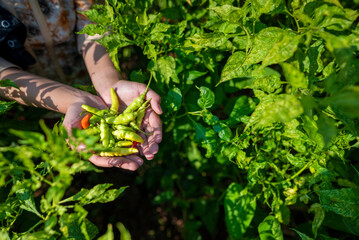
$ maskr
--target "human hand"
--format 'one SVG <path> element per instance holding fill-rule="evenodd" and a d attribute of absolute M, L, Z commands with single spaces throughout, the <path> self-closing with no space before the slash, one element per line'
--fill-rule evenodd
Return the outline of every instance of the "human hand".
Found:
<path fill-rule="evenodd" d="M 63 123 L 64 126 L 69 134 L 70 136 L 73 128 L 77 128 L 82 129 L 81 124 L 81 119 L 83 118 L 81 105 L 84 104 L 101 109 L 106 109 L 107 107 L 100 97 L 92 95 L 92 96 L 84 98 L 82 101 L 76 102 L 70 105 L 67 110 Z M 101 167 L 118 167 L 124 169 L 133 171 L 139 169 L 137 168 L 143 164 L 142 158 L 137 155 L 131 155 L 119 157 L 104 157 L 97 155 L 93 155 L 88 159 L 95 165 Z M 80 151 L 86 149 L 86 145 L 82 144 L 75 149 Z"/>
<path fill-rule="evenodd" d="M 147 133 L 154 133 L 151 135 L 147 136 L 143 134 L 140 134 L 143 139 L 144 139 L 144 143 L 139 145 L 140 154 L 145 156 L 149 160 L 153 159 L 155 154 L 158 152 L 158 145 L 162 140 L 162 123 L 158 115 L 163 113 L 160 104 L 161 99 L 159 95 L 153 91 L 154 90 L 149 89 L 146 95 L 146 100 L 151 99 L 150 103 L 151 105 L 146 111 L 142 124 L 142 129 Z M 123 80 L 114 83 L 112 86 L 115 90 L 118 96 L 120 104 L 119 113 L 123 112 L 130 103 L 144 92 L 146 88 L 146 85 L 141 83 Z M 109 108 L 111 105 L 111 100 L 110 89 L 106 89 L 106 91 L 99 93 L 100 95 Z"/>

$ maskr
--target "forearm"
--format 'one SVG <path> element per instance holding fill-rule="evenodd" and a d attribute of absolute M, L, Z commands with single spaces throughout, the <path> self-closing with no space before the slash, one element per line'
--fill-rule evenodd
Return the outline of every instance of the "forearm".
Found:
<path fill-rule="evenodd" d="M 92 80 L 94 86 L 99 95 L 103 97 L 105 91 L 109 91 L 110 87 L 115 83 L 120 80 L 120 74 L 115 68 L 107 52 L 105 47 L 96 42 L 92 42 L 86 45 L 83 52 L 83 58 L 85 62 L 88 71 Z"/>
<path fill-rule="evenodd" d="M 35 75 L 29 73 L 15 68 L 10 68 L 0 72 L 0 79 L 9 79 L 15 82 L 15 84 L 21 89 L 17 89 L 13 87 L 0 87 L 0 97 L 10 100 L 14 100 L 22 104 L 30 106 L 40 107 L 59 112 L 66 113 L 70 105 L 77 102 L 84 102 L 85 99 L 90 98 L 91 94 L 74 88 L 70 86 Z"/>

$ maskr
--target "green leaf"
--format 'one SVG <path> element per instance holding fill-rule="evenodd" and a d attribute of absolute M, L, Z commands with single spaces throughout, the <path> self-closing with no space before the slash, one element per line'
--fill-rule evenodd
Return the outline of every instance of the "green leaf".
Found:
<path fill-rule="evenodd" d="M 245 65 L 251 66 L 250 65 L 258 63 L 264 60 L 268 54 L 275 45 L 277 43 L 284 37 L 282 36 L 287 34 L 287 31 L 284 30 L 279 28 L 273 27 L 269 27 L 262 30 L 257 34 L 255 36 L 252 49 L 251 50 L 245 61 Z"/>
<path fill-rule="evenodd" d="M 108 30 L 101 25 L 95 24 L 89 24 L 85 26 L 81 31 L 77 32 L 77 34 L 87 34 L 91 36 L 93 36 L 97 34 L 102 35 Z"/>
<path fill-rule="evenodd" d="M 61 201 L 61 203 L 73 201 L 77 201 L 81 205 L 85 205 L 98 202 L 100 203 L 104 203 L 112 201 L 116 199 L 127 187 L 122 187 L 118 189 L 113 189 L 107 190 L 108 188 L 112 186 L 112 184 L 106 183 L 104 184 L 99 184 L 95 186 L 91 189 L 86 189 L 82 188 L 78 193 L 68 198 Z"/>
<path fill-rule="evenodd" d="M 284 240 L 283 235 L 279 221 L 273 216 L 272 215 L 268 215 L 259 225 L 258 228 L 259 236 L 261 240 L 274 240 L 272 239 L 279 240 Z"/>
<path fill-rule="evenodd" d="M 238 183 L 233 183 L 227 188 L 224 200 L 225 219 L 228 232 L 232 240 L 233 239 L 241 239 L 244 234 L 251 223 L 256 207 L 256 199 L 247 189 L 243 189 Z"/>
<path fill-rule="evenodd" d="M 232 22 L 236 22 L 245 15 L 246 11 L 246 9 L 236 7 L 232 5 L 222 5 L 224 6 L 214 7 L 210 7 L 209 9 L 215 12 L 219 17 L 225 21 Z"/>
<path fill-rule="evenodd" d="M 266 66 L 274 64 L 283 62 L 291 58 L 297 49 L 302 37 L 301 35 L 297 35 L 291 32 L 287 31 L 285 34 L 284 32 L 280 41 L 276 42 L 268 52 L 267 56 L 263 59 L 262 64 L 264 66 Z"/>
<path fill-rule="evenodd" d="M 228 126 L 232 126 L 236 124 L 241 122 L 243 117 L 244 117 L 249 115 L 255 110 L 256 104 L 252 99 L 245 95 L 238 97 L 231 112 L 227 121 Z"/>
<path fill-rule="evenodd" d="M 176 62 L 174 58 L 170 56 L 163 56 L 158 58 L 153 67 L 153 70 L 157 71 L 160 75 L 161 79 L 161 81 L 167 83 L 168 85 L 171 81 L 171 78 L 174 83 L 179 83 L 179 80 L 176 71 Z"/>
<path fill-rule="evenodd" d="M 334 111 L 334 112 L 351 117 L 359 117 L 359 86 L 351 86 L 344 88 L 344 89 L 328 98 L 325 99 L 325 103 L 331 106 Z"/>
<path fill-rule="evenodd" d="M 308 88 L 308 80 L 304 74 L 305 73 L 300 72 L 300 70 L 288 63 L 282 63 L 280 64 L 284 73 L 284 75 L 289 84 L 294 88 L 302 88 L 304 89 Z"/>
<path fill-rule="evenodd" d="M 70 214 L 66 213 L 60 216 L 59 222 L 60 226 L 60 229 L 63 235 L 68 239 L 92 239 L 98 234 L 98 230 L 96 226 L 87 219 L 85 218 L 86 216 L 81 212 L 79 213 L 74 213 Z"/>
<path fill-rule="evenodd" d="M 9 102 L 5 101 L 1 101 L 0 99 L 0 115 L 5 113 L 11 109 L 14 103 L 15 105 L 16 101 L 11 101 Z"/>
<path fill-rule="evenodd" d="M 8 79 L 3 79 L 5 80 L 0 80 L 0 87 L 13 87 L 20 90 L 19 88 L 12 80 Z"/>
<path fill-rule="evenodd" d="M 192 70 L 184 72 L 184 79 L 188 82 L 192 82 L 196 79 L 208 73 L 206 72 L 202 72 L 194 70 Z"/>
<path fill-rule="evenodd" d="M 318 230 L 322 223 L 325 217 L 325 212 L 321 205 L 319 203 L 316 203 L 312 204 L 308 211 L 309 213 L 313 212 L 314 214 L 314 218 L 312 224 L 312 231 L 314 235 L 314 239 L 315 237 L 316 239 Z"/>
<path fill-rule="evenodd" d="M 341 188 L 343 189 L 323 190 L 318 190 L 317 193 L 319 195 L 319 199 L 322 206 L 325 210 L 333 211 L 335 213 L 342 216 L 354 218 L 359 217 L 359 192 L 357 189 L 349 188 Z"/>
<path fill-rule="evenodd" d="M 231 130 L 227 125 L 222 122 L 213 126 L 214 131 L 218 134 L 219 138 L 220 138 L 226 141 L 230 141 L 232 139 L 233 135 Z"/>
<path fill-rule="evenodd" d="M 197 33 L 187 39 L 184 46 L 187 48 L 191 49 L 191 51 L 200 51 L 200 50 L 209 48 L 216 49 L 222 49 L 224 50 L 231 49 L 232 46 L 230 41 L 228 41 L 228 37 L 225 34 L 217 32 L 213 32 L 215 33 L 205 33 L 199 34 Z"/>
<path fill-rule="evenodd" d="M 209 128 L 207 128 L 203 127 L 200 123 L 193 122 L 196 134 L 196 141 L 201 143 L 202 147 L 206 148 L 207 150 L 207 152 L 205 156 L 208 158 L 212 156 L 214 153 L 217 146 L 217 142 L 216 135 L 215 131 Z"/>
<path fill-rule="evenodd" d="M 33 193 L 28 189 L 23 188 L 16 191 L 16 195 L 19 200 L 21 203 L 20 207 L 26 210 L 35 214 L 41 218 L 43 218 L 43 216 L 37 211 L 34 200 L 33 195 Z"/>
<path fill-rule="evenodd" d="M 261 127 L 269 126 L 275 122 L 287 123 L 294 119 L 298 117 L 303 113 L 303 109 L 300 102 L 297 97 L 292 95 L 282 94 L 278 96 L 273 96 L 269 95 L 263 98 L 252 115 L 246 127 L 247 128 L 250 126 L 254 126 L 254 128 Z"/>
<path fill-rule="evenodd" d="M 273 93 L 281 87 L 281 75 L 276 71 L 271 68 L 267 67 L 262 67 L 259 65 L 254 65 L 247 70 L 248 74 L 248 76 L 247 74 L 248 79 L 234 79 L 235 83 L 234 82 L 234 86 L 240 89 L 246 89 L 261 90 L 269 93 Z"/>
<path fill-rule="evenodd" d="M 256 18 L 258 18 L 263 14 L 267 14 L 277 12 L 276 10 L 281 6 L 284 11 L 285 5 L 283 0 L 253 0 L 252 3 L 253 9 L 253 13 Z M 282 11 L 277 11 L 280 12 Z"/>
<path fill-rule="evenodd" d="M 305 234 L 295 229 L 291 229 L 293 230 L 298 234 L 301 239 L 302 240 L 314 240 Z"/>
<path fill-rule="evenodd" d="M 328 146 L 333 140 L 337 134 L 337 128 L 335 125 L 335 121 L 331 118 L 330 118 L 323 114 L 321 114 L 317 122 L 318 126 L 318 133 L 322 135 L 325 146 Z"/>
<path fill-rule="evenodd" d="M 233 53 L 228 59 L 222 71 L 220 80 L 217 84 L 217 86 L 221 83 L 222 83 L 235 78 L 242 78 L 249 77 L 248 73 L 246 71 L 246 66 L 242 64 L 244 64 L 246 55 L 245 53 L 241 51 L 236 51 L 238 52 Z"/>
<path fill-rule="evenodd" d="M 215 101 L 215 96 L 213 92 L 208 88 L 203 86 L 202 85 L 199 89 L 200 93 L 200 97 L 197 102 L 198 106 L 202 108 L 203 109 L 211 108 Z"/>
<path fill-rule="evenodd" d="M 178 88 L 173 88 L 169 90 L 167 95 L 165 99 L 164 100 L 164 106 L 167 111 L 171 112 L 175 112 L 179 110 L 181 106 L 182 102 L 182 94 L 180 89 Z"/>

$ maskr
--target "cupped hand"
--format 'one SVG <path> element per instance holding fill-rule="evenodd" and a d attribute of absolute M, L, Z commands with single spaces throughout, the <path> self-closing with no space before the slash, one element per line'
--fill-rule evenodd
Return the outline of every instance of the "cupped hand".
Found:
<path fill-rule="evenodd" d="M 81 119 L 85 116 L 80 114 L 84 111 L 83 110 L 80 105 L 84 104 L 101 109 L 106 109 L 107 107 L 100 97 L 92 95 L 84 98 L 84 99 L 78 102 L 71 104 L 68 108 L 64 119 L 63 124 L 70 136 L 73 128 L 77 128 L 81 129 Z M 104 157 L 97 155 L 93 155 L 88 159 L 95 165 L 101 167 L 118 167 L 124 169 L 133 171 L 139 169 L 137 168 L 143 164 L 142 158 L 137 155 L 131 155 L 120 157 Z M 83 144 L 75 148 L 80 151 L 85 149 L 87 147 Z"/>
<path fill-rule="evenodd" d="M 145 101 L 151 99 L 150 103 L 151 105 L 146 111 L 142 124 L 141 128 L 147 133 L 153 133 L 149 136 L 142 134 L 141 135 L 145 142 L 139 145 L 140 154 L 145 156 L 149 160 L 153 159 L 155 154 L 158 152 L 158 145 L 162 140 L 162 123 L 158 115 L 162 114 L 162 110 L 160 104 L 161 99 L 159 95 L 155 92 L 153 90 L 149 89 L 146 95 Z M 120 104 L 119 113 L 123 112 L 130 103 L 144 92 L 146 88 L 146 85 L 141 83 L 123 80 L 114 83 L 112 86 L 115 90 L 119 98 Z M 110 89 L 100 94 L 100 95 L 109 108 L 111 106 L 111 102 Z"/>

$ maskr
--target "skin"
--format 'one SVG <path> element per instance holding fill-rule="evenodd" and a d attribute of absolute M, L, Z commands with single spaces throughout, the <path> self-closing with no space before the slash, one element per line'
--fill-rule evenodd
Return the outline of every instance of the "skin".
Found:
<path fill-rule="evenodd" d="M 86 46 L 83 51 L 83 55 L 86 66 L 99 96 L 100 96 L 109 108 L 111 105 L 111 100 L 110 87 L 114 88 L 119 98 L 120 107 L 119 112 L 122 112 L 130 103 L 144 92 L 146 88 L 146 84 L 145 84 L 123 80 L 122 81 L 118 71 L 114 67 L 104 47 L 94 41 Z M 150 103 L 151 107 L 147 109 L 142 126 L 146 133 L 151 133 L 153 130 L 153 134 L 149 136 L 143 134 L 141 135 L 144 139 L 144 143 L 139 146 L 141 155 L 143 155 L 149 160 L 153 159 L 155 154 L 158 152 L 158 145 L 162 140 L 162 123 L 158 115 L 162 114 L 162 110 L 160 106 L 161 99 L 160 96 L 151 89 L 149 89 L 146 95 L 145 101 L 151 99 Z M 102 80 L 106 78 L 106 82 Z"/>
<path fill-rule="evenodd" d="M 80 105 L 84 104 L 101 109 L 105 109 L 111 106 L 111 99 L 110 88 L 113 87 L 119 97 L 120 105 L 120 112 L 146 89 L 145 84 L 121 80 L 119 73 L 114 67 L 106 51 L 106 49 L 97 43 L 93 42 L 83 48 L 83 57 L 92 81 L 98 94 L 98 97 L 91 94 L 61 83 L 20 70 L 16 68 L 10 68 L 6 69 L 0 73 L 0 79 L 11 79 L 21 90 L 11 87 L 0 87 L 0 97 L 10 100 L 14 100 L 23 105 L 45 108 L 65 114 L 65 116 L 63 124 L 70 134 L 72 128 L 81 128 L 81 120 L 83 116 L 79 115 L 83 110 Z M 150 132 L 154 131 L 154 134 L 148 137 L 144 135 L 145 142 L 140 147 L 140 153 L 145 156 L 148 160 L 152 159 L 158 150 L 158 145 L 162 139 L 162 124 L 158 114 L 162 113 L 160 105 L 160 98 L 154 91 L 149 90 L 146 99 L 152 98 L 151 103 L 151 107 L 145 114 L 143 127 L 146 132 Z M 101 167 L 117 167 L 129 170 L 137 170 L 143 163 L 143 159 L 137 155 L 131 155 L 123 157 L 102 157 L 98 155 L 92 155 L 89 160 L 94 164 Z M 77 146 L 78 151 L 86 147 L 84 146 Z"/>

